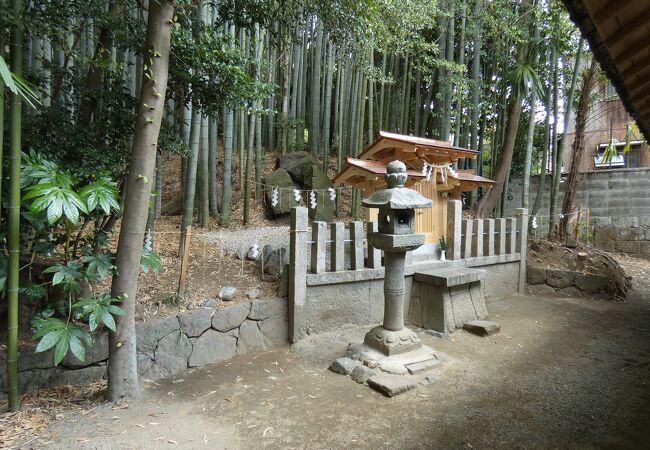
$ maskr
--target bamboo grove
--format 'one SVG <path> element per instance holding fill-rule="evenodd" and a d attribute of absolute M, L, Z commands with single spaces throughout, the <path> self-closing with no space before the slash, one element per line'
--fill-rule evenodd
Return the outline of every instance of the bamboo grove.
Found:
<path fill-rule="evenodd" d="M 454 141 L 455 145 L 484 151 L 482 159 L 462 163 L 487 176 L 495 176 L 508 139 L 516 143 L 514 174 L 540 170 L 541 145 L 533 145 L 539 135 L 553 134 L 557 116 L 568 109 L 556 102 L 566 98 L 577 38 L 559 5 L 553 3 L 458 0 L 392 2 L 387 0 L 346 5 L 326 2 L 308 5 L 283 3 L 283 11 L 265 15 L 279 6 L 271 2 L 252 3 L 206 2 L 198 6 L 194 1 L 175 11 L 181 16 L 172 37 L 170 82 L 158 162 L 175 152 L 183 153 L 183 191 L 182 210 L 184 227 L 191 223 L 195 209 L 202 227 L 215 220 L 223 224 L 229 223 L 233 191 L 243 191 L 237 198 L 248 203 L 253 191 L 259 199 L 263 153 L 309 149 L 327 167 L 333 154 L 339 169 L 346 155 L 357 155 L 379 129 Z M 128 158 L 134 104 L 144 62 L 139 47 L 147 12 L 143 3 L 92 1 L 90 9 L 71 1 L 69 11 L 44 1 L 28 3 L 24 55 L 26 78 L 39 88 L 43 107 L 30 112 L 25 126 L 38 128 L 23 146 L 48 148 L 52 152 L 78 161 L 80 141 L 71 137 L 87 123 L 93 127 L 86 140 L 101 138 L 115 149 L 107 165 L 119 173 Z M 526 85 L 517 100 L 528 113 L 520 123 L 507 127 L 517 83 Z M 156 195 L 150 221 L 161 214 L 161 195 Z M 45 128 L 66 118 L 65 134 Z M 86 150 L 81 160 L 94 162 L 101 157 Z M 535 149 L 531 165 L 523 166 L 527 151 Z M 537 122 L 540 116 L 550 117 L 545 131 Z M 525 122 L 532 133 L 517 137 Z M 558 139 L 548 138 L 547 147 L 552 148 Z M 159 174 L 155 182 L 158 194 L 162 184 Z M 240 184 L 233 186 L 233 167 Z M 239 219 L 248 220 L 248 206 Z M 64 148 L 56 148 L 56 141 L 64 141 Z"/>
<path fill-rule="evenodd" d="M 128 212 L 144 208 L 147 231 L 164 212 L 181 214 L 181 234 L 194 223 L 207 227 L 250 223 L 251 202 L 261 201 L 264 155 L 306 150 L 321 161 L 324 171 L 343 168 L 346 156 L 357 156 L 380 129 L 450 141 L 455 145 L 480 151 L 479 158 L 458 163 L 498 182 L 490 192 L 474 191 L 466 202 L 480 216 L 501 215 L 510 176 L 524 176 L 523 206 L 527 208 L 530 173 L 541 173 L 540 195 L 548 185 L 552 189 L 551 215 L 558 211 L 559 174 L 568 143 L 558 123 L 567 123 L 580 74 L 583 44 L 557 0 L 309 0 L 305 1 L 247 0 L 71 0 L 64 2 L 41 0 L 0 0 L 0 54 L 15 76 L 38 97 L 21 111 L 21 95 L 6 92 L 0 83 L 0 139 L 10 158 L 2 158 L 2 233 L 10 267 L 7 293 L 11 310 L 16 305 L 18 255 L 26 246 L 18 241 L 21 192 L 27 185 L 20 173 L 21 158 L 58 166 L 83 193 L 102 182 L 106 203 L 114 198 L 125 206 L 121 213 L 103 204 L 103 214 L 81 204 L 78 214 L 63 204 L 62 215 L 88 214 L 77 229 L 66 221 L 65 246 L 93 225 L 98 237 L 90 246 L 95 252 L 118 220 L 135 230 L 130 238 L 120 236 L 115 265 L 136 272 L 142 246 L 140 219 Z M 182 161 L 177 177 L 182 186 L 181 196 L 162 205 L 162 163 L 180 155 Z M 126 311 L 127 329 L 133 331 L 132 303 L 138 276 L 114 277 L 113 298 L 120 298 Z M 113 373 L 134 369 L 127 357 L 110 362 Z M 355 192 L 349 213 L 356 218 L 360 213 L 360 194 Z M 117 341 L 112 337 L 111 354 L 133 335 Z M 151 174 L 145 160 L 155 147 Z M 78 256 L 76 243 L 64 262 Z M 117 391 L 140 391 L 133 384 Z M 231 213 L 241 203 L 242 216 Z"/>

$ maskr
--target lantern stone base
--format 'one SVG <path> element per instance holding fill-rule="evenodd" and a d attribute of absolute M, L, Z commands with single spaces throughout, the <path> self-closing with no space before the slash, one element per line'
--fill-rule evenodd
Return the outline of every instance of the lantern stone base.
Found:
<path fill-rule="evenodd" d="M 364 343 L 370 347 L 375 349 L 388 356 L 400 354 L 414 350 L 422 347 L 421 341 L 414 332 L 405 327 L 397 331 L 388 330 L 382 326 L 377 326 L 368 332 L 365 336 Z"/>
<path fill-rule="evenodd" d="M 418 347 L 406 352 L 389 356 L 373 347 L 361 343 L 348 346 L 344 356 L 334 361 L 329 369 L 336 373 L 349 375 L 356 383 L 365 384 L 389 397 L 405 392 L 417 386 L 430 384 L 436 380 L 439 372 L 445 363 L 449 362 L 449 358 L 444 354 L 420 343 Z"/>

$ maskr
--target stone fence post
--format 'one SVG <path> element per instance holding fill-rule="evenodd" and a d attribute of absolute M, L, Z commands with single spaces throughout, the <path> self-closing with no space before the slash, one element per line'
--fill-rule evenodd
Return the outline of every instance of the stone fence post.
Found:
<path fill-rule="evenodd" d="M 304 207 L 293 207 L 291 211 L 290 226 L 289 282 L 288 303 L 288 314 L 289 328 L 288 326 L 289 342 L 294 343 L 304 337 L 305 311 L 307 263 L 308 235 L 308 210 Z"/>
<path fill-rule="evenodd" d="M 363 243 L 364 239 L 363 222 L 359 221 L 354 221 L 350 223 L 350 238 L 351 242 L 350 247 L 350 252 L 351 270 L 362 270 L 364 267 L 364 248 Z"/>
<path fill-rule="evenodd" d="M 527 208 L 519 208 L 515 210 L 515 216 L 517 220 L 517 242 L 516 246 L 519 251 L 521 257 L 520 261 L 519 278 L 518 289 L 519 293 L 525 294 L 527 263 L 527 238 L 529 217 Z"/>
<path fill-rule="evenodd" d="M 370 268 L 377 268 L 381 267 L 381 250 L 373 247 L 368 238 L 368 254 L 367 265 Z M 366 233 L 367 237 L 369 238 L 371 234 L 378 232 L 378 221 L 370 221 L 366 223 L 367 229 Z"/>
<path fill-rule="evenodd" d="M 447 235 L 448 259 L 453 260 L 461 260 L 461 243 L 462 211 L 462 204 L 460 200 L 448 200 L 447 205 Z"/>

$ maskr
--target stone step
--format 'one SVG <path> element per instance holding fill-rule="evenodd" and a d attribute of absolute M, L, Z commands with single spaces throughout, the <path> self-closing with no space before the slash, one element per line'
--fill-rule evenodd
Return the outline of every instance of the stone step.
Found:
<path fill-rule="evenodd" d="M 498 333 L 500 330 L 500 324 L 491 321 L 483 320 L 474 320 L 476 321 L 471 321 L 464 324 L 463 328 L 467 331 L 480 336 L 489 336 Z"/>
<path fill-rule="evenodd" d="M 408 371 L 411 375 L 414 375 L 429 371 L 435 368 L 441 364 L 441 362 L 434 358 L 434 359 L 425 360 L 407 365 L 406 367 Z"/>
<path fill-rule="evenodd" d="M 411 380 L 406 377 L 397 375 L 379 375 L 368 379 L 369 386 L 387 396 L 392 397 L 408 391 L 415 388 L 416 384 Z"/>

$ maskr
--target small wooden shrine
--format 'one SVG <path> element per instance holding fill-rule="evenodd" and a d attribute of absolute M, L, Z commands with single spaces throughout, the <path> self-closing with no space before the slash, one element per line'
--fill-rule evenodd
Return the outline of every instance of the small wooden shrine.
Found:
<path fill-rule="evenodd" d="M 478 152 L 453 146 L 451 142 L 408 136 L 379 130 L 377 139 L 365 149 L 357 158 L 347 157 L 345 167 L 333 180 L 335 185 L 347 185 L 362 189 L 364 197 L 370 196 L 375 190 L 385 186 L 384 177 L 388 163 L 398 159 L 406 164 L 408 177 L 407 186 L 417 191 L 427 198 L 432 200 L 432 208 L 418 210 L 416 214 L 415 232 L 425 234 L 426 244 L 436 244 L 441 237 L 446 235 L 446 198 L 460 199 L 462 192 L 468 192 L 480 187 L 489 188 L 494 184 L 493 180 L 476 175 L 471 170 L 455 170 L 452 165 L 462 158 L 476 159 Z M 377 220 L 377 209 L 369 209 L 369 220 Z"/>

